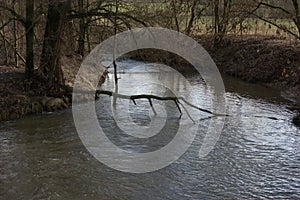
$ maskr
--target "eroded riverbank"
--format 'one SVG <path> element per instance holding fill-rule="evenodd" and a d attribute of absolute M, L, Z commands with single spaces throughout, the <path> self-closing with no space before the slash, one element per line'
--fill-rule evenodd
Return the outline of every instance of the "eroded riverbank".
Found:
<path fill-rule="evenodd" d="M 36 73 L 34 78 L 38 81 L 31 84 L 31 88 L 27 87 L 25 75 L 25 71 L 24 67 L 18 68 L 4 66 L 0 66 L 0 122 L 3 121 L 18 119 L 31 114 L 40 114 L 46 112 L 54 112 L 71 107 L 71 93 L 67 93 L 62 95 L 47 95 L 45 85 Z M 66 85 L 72 87 L 77 73 L 83 60 L 83 59 L 77 56 L 70 57 L 63 57 L 62 60 L 63 65 L 62 66 L 63 71 Z"/>

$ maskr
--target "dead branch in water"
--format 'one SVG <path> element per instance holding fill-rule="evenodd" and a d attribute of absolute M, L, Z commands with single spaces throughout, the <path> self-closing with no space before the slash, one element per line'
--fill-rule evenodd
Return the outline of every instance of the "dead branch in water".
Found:
<path fill-rule="evenodd" d="M 163 101 L 174 101 L 181 115 L 182 113 L 181 109 L 178 103 L 179 99 L 180 98 L 174 97 L 162 97 L 154 95 L 140 94 L 142 95 L 126 95 L 115 93 L 111 91 L 101 90 L 96 90 L 96 95 L 105 94 L 105 95 L 112 96 L 118 98 L 131 100 L 136 106 L 136 101 L 134 100 L 141 99 L 146 99 L 148 100 L 151 107 L 153 107 L 152 99 Z"/>
<path fill-rule="evenodd" d="M 148 99 L 150 105 L 153 109 L 153 106 L 152 99 L 163 101 L 173 101 L 177 107 L 181 115 L 182 115 L 182 111 L 179 105 L 179 104 L 183 106 L 184 109 L 188 114 L 190 116 L 189 114 L 180 101 L 180 100 L 187 104 L 189 106 L 196 109 L 209 114 L 216 116 L 229 116 L 225 114 L 222 114 L 214 113 L 208 110 L 204 109 L 192 104 L 182 97 L 162 97 L 154 95 L 145 94 L 135 95 L 126 95 L 115 93 L 111 91 L 101 90 L 96 90 L 96 95 L 98 96 L 102 94 L 109 95 L 107 96 L 112 96 L 118 98 L 131 100 L 136 106 L 136 101 L 134 100 L 141 99 Z"/>
<path fill-rule="evenodd" d="M 181 97 L 173 97 L 175 96 L 169 97 L 162 97 L 154 95 L 149 94 L 131 95 L 127 95 L 116 93 L 111 91 L 103 90 L 97 90 L 95 91 L 72 91 L 74 92 L 84 94 L 95 94 L 98 98 L 101 94 L 105 95 L 109 95 L 108 96 L 122 99 L 126 99 L 131 100 L 136 106 L 136 101 L 134 100 L 141 99 L 146 99 L 148 100 L 150 105 L 153 110 L 154 114 L 156 114 L 156 113 L 153 106 L 152 99 L 158 100 L 161 101 L 174 101 L 180 113 L 180 118 L 182 115 L 182 111 L 180 107 L 180 105 L 181 105 L 187 114 L 190 119 L 195 123 L 195 120 L 193 120 L 187 109 L 186 109 L 182 103 L 182 102 L 191 107 L 198 110 L 213 115 L 209 118 L 214 117 L 233 117 L 233 115 L 223 114 L 219 113 L 215 113 L 211 111 L 201 108 L 187 101 L 185 98 Z M 259 116 L 247 116 L 247 114 L 245 117 L 266 118 L 266 119 L 277 120 L 281 120 L 275 117 Z"/>

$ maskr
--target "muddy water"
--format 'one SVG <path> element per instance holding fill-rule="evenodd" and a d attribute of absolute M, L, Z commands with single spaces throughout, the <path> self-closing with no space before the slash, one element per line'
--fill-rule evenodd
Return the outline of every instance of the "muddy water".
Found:
<path fill-rule="evenodd" d="M 28 117 L 20 120 L 0 124 L 0 199 L 225 199 L 300 199 L 300 131 L 290 123 L 293 114 L 286 107 L 286 101 L 281 97 L 280 92 L 271 89 L 244 83 L 229 78 L 225 78 L 227 110 L 232 116 L 227 118 L 220 138 L 212 152 L 204 158 L 198 158 L 198 152 L 209 124 L 209 120 L 200 120 L 198 133 L 193 143 L 186 153 L 176 162 L 165 168 L 154 172 L 143 174 L 131 174 L 119 172 L 104 165 L 91 156 L 82 144 L 75 130 L 71 109 L 59 113 Z M 114 121 L 110 97 L 103 97 L 96 103 L 96 109 L 99 122 L 107 135 L 114 143 L 129 151 L 144 152 L 154 151 L 169 143 L 178 127 L 178 112 L 172 102 L 160 103 L 166 110 L 168 128 L 162 129 L 163 133 L 155 136 L 150 140 L 139 140 L 123 133 Z M 157 85 L 133 87 L 125 83 L 137 76 L 141 83 L 159 78 L 168 79 L 168 71 L 162 77 L 155 66 L 145 66 L 141 68 L 135 68 L 139 63 L 131 61 L 121 64 L 120 77 L 124 84 L 118 89 L 123 93 L 153 93 L 165 90 Z M 207 109 L 211 109 L 210 96 L 210 90 L 197 75 L 188 77 L 193 89 L 198 92 L 191 96 L 191 100 Z M 134 122 L 138 125 L 146 125 L 150 123 L 148 101 L 139 100 L 136 105 L 129 104 L 128 112 Z M 179 78 L 175 80 L 170 77 L 173 89 L 186 91 L 186 83 Z M 114 81 L 110 79 L 103 87 L 109 89 Z M 275 117 L 280 120 L 272 120 L 266 117 Z M 205 117 L 201 112 L 198 116 Z"/>

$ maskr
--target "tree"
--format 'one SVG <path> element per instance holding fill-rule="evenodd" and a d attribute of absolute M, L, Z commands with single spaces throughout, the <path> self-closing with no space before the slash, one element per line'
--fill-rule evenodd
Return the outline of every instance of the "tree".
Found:
<path fill-rule="evenodd" d="M 25 62 L 26 67 L 25 70 L 26 77 L 27 79 L 31 79 L 33 75 L 34 67 L 34 0 L 26 0 L 26 17 L 24 17 L 19 13 L 18 13 L 16 9 L 16 5 L 21 11 L 23 9 L 21 3 L 17 3 L 14 1 L 12 6 L 8 3 L 4 4 L 4 3 L 0 5 L 1 8 L 9 12 L 12 16 L 6 25 L 9 25 L 9 21 L 13 21 L 13 33 L 14 37 L 13 45 L 15 53 L 15 62 L 17 67 L 18 65 L 18 58 L 21 58 L 22 61 Z M 19 22 L 25 29 L 26 43 L 26 60 L 24 60 L 22 56 L 18 51 L 17 41 L 19 36 L 17 36 L 17 30 L 18 24 L 15 22 Z M 6 41 L 10 44 L 12 42 Z"/>
<path fill-rule="evenodd" d="M 198 0 L 193 0 L 190 12 L 191 12 L 191 16 L 190 16 L 186 30 L 185 29 L 186 34 L 188 34 L 189 35 L 193 26 L 194 20 L 196 16 L 195 11 L 196 13 L 196 7 L 198 3 Z"/>
<path fill-rule="evenodd" d="M 294 9 L 294 14 L 295 12 L 293 19 L 294 22 L 297 27 L 298 31 L 298 37 L 300 40 L 300 9 L 299 5 L 298 0 L 292 0 L 293 5 Z"/>
<path fill-rule="evenodd" d="M 25 71 L 27 79 L 29 79 L 33 76 L 34 68 L 34 22 L 33 24 L 34 16 L 34 0 L 26 0 L 26 18 L 25 22 L 26 42 L 26 69 Z"/>
<path fill-rule="evenodd" d="M 232 0 L 215 0 L 214 3 L 214 23 L 215 45 L 222 41 L 223 38 L 227 31 L 231 16 L 232 8 Z"/>
<path fill-rule="evenodd" d="M 292 0 L 284 1 L 284 5 L 281 1 L 273 4 L 266 2 L 262 0 L 253 0 L 256 4 L 256 6 L 251 12 L 252 15 L 284 31 L 290 34 L 299 39 L 300 39 L 300 9 L 298 0 Z M 279 24 L 269 19 L 269 18 L 258 13 L 258 10 L 266 8 L 276 11 L 275 10 L 279 12 L 281 14 L 278 16 L 282 16 L 282 18 L 287 18 L 293 21 L 293 22 L 297 28 L 297 32 L 294 32 L 284 25 Z"/>
<path fill-rule="evenodd" d="M 85 18 L 80 18 L 79 21 L 79 27 L 78 44 L 77 53 L 83 57 L 84 57 L 85 47 L 85 38 L 87 26 L 85 22 Z M 79 12 L 84 12 L 84 0 L 78 0 L 78 8 Z"/>
<path fill-rule="evenodd" d="M 25 59 L 24 59 L 19 51 L 18 44 L 20 38 L 19 34 L 17 30 L 19 26 L 19 22 L 24 28 L 25 26 L 25 19 L 16 9 L 21 10 L 21 4 L 20 2 L 12 1 L 14 2 L 6 1 L 0 1 L 1 23 L 0 34 L 3 39 L 3 46 L 5 47 L 6 55 L 6 63 L 9 64 L 10 57 L 9 54 L 9 50 L 8 45 L 9 46 L 13 49 L 14 55 L 13 55 L 15 63 L 13 64 L 18 67 L 19 65 L 18 60 L 19 62 L 19 58 L 25 63 L 26 63 Z M 13 27 L 9 26 L 12 21 L 13 23 Z M 8 33 L 6 34 L 5 28 L 7 27 Z M 8 30 L 13 30 L 13 32 L 12 32 Z"/>
<path fill-rule="evenodd" d="M 63 33 L 65 24 L 67 20 L 67 14 L 71 7 L 71 0 L 65 0 L 63 1 L 49 0 L 48 11 L 46 26 L 44 36 L 43 48 L 41 58 L 40 66 L 40 70 L 44 75 L 46 77 L 48 92 L 53 91 L 59 91 L 61 86 L 65 84 L 62 70 L 60 61 L 61 53 L 61 37 Z"/>

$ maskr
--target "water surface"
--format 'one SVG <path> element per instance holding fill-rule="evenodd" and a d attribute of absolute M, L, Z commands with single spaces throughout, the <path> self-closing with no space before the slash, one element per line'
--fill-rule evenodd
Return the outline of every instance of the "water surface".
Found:
<path fill-rule="evenodd" d="M 225 79 L 227 105 L 227 111 L 233 116 L 227 117 L 221 136 L 214 149 L 209 155 L 202 159 L 198 158 L 198 153 L 210 121 L 202 120 L 199 125 L 198 133 L 192 145 L 180 159 L 166 168 L 154 172 L 143 174 L 132 174 L 119 172 L 104 165 L 91 156 L 82 144 L 76 132 L 70 109 L 58 113 L 27 117 L 19 120 L 0 123 L 0 199 L 271 199 L 300 199 L 300 131 L 292 125 L 291 120 L 293 113 L 286 108 L 286 101 L 280 96 L 280 92 L 269 88 L 244 83 L 230 79 Z M 113 117 L 110 97 L 103 97 L 96 103 L 96 109 L 99 122 L 110 139 L 121 148 L 136 152 L 147 152 L 156 150 L 169 143 L 173 137 L 179 122 L 179 114 L 173 102 L 155 102 L 155 106 L 161 104 L 166 110 L 168 127 L 163 128 L 161 133 L 148 140 L 138 139 L 127 135 L 119 129 Z M 119 89 L 121 93 L 140 93 L 151 92 L 160 95 L 165 95 L 167 90 L 156 85 L 133 88 L 125 83 L 133 79 L 139 79 L 142 84 L 145 80 L 168 79 L 174 85 L 172 89 L 184 92 L 188 86 L 180 78 L 176 79 L 167 72 L 163 76 L 156 66 L 147 66 L 134 68 L 142 63 L 131 61 L 119 63 L 123 67 L 120 71 L 121 81 L 125 82 Z M 193 88 L 197 91 L 194 96 L 189 94 L 192 102 L 202 104 L 201 106 L 209 110 L 212 106 L 210 101 L 211 91 L 203 82 L 199 76 L 195 75 L 188 78 Z M 137 125 L 146 125 L 150 123 L 149 110 L 149 103 L 143 100 L 139 100 L 136 107 L 131 101 L 128 111 L 129 115 Z M 110 88 L 114 81 L 110 79 L 103 87 Z M 205 118 L 206 113 L 198 113 L 199 118 Z M 273 120 L 266 117 L 275 117 L 280 120 Z"/>

